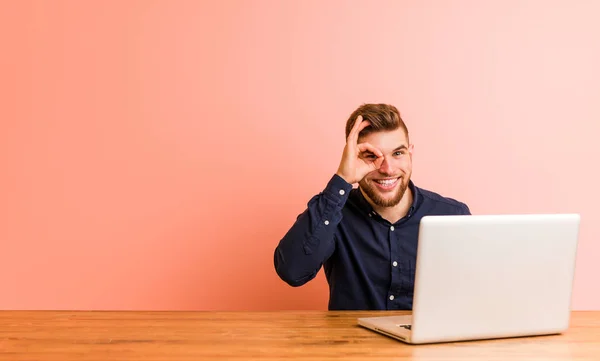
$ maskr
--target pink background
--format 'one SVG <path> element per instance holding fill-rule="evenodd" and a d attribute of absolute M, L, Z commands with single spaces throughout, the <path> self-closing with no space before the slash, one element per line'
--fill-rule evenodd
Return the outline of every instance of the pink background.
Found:
<path fill-rule="evenodd" d="M 391 102 L 401 110 L 415 143 L 414 176 L 415 184 L 467 202 L 473 213 L 579 212 L 582 219 L 573 308 L 600 309 L 599 256 L 598 135 L 600 131 L 600 21 L 600 2 L 592 1 L 262 1 L 14 1 L 0 4 L 0 201 L 0 309 L 182 309 L 227 310 L 326 309 L 327 288 L 323 275 L 301 288 L 290 288 L 278 279 L 272 267 L 273 248 L 313 195 L 320 192 L 336 169 L 344 143 L 344 124 L 349 114 L 363 102 Z"/>

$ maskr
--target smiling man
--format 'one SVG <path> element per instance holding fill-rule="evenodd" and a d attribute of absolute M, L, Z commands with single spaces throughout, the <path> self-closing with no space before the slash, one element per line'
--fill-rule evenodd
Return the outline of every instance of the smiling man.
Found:
<path fill-rule="evenodd" d="M 419 222 L 425 215 L 470 215 L 470 209 L 464 203 L 418 187 L 411 181 L 413 144 L 410 144 L 408 130 L 395 106 L 384 104 L 364 104 L 352 113 L 346 124 L 346 143 L 338 169 L 322 192 L 312 198 L 307 207 L 280 241 L 274 252 L 274 266 L 279 277 L 291 286 L 301 286 L 314 278 L 323 266 L 330 290 L 329 310 L 411 310 L 412 306 Z"/>

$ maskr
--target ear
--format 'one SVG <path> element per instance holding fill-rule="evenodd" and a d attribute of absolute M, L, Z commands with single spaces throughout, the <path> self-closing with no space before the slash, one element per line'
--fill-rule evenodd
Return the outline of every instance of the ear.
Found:
<path fill-rule="evenodd" d="M 409 154 L 412 156 L 414 152 L 414 144 L 409 144 L 408 149 Z"/>

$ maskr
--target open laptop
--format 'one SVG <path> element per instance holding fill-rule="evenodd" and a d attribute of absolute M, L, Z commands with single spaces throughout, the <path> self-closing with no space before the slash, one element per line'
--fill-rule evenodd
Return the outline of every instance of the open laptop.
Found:
<path fill-rule="evenodd" d="M 569 328 L 571 302 L 580 220 L 579 214 L 528 214 L 524 215 L 482 215 L 426 216 L 420 221 L 412 314 L 408 316 L 386 316 L 358 318 L 359 325 L 410 344 L 432 343 L 541 335 L 560 334 Z"/>

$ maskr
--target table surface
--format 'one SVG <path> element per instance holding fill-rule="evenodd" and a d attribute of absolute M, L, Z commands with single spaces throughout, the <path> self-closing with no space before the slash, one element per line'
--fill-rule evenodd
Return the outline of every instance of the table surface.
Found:
<path fill-rule="evenodd" d="M 573 311 L 569 331 L 560 335 L 423 345 L 408 345 L 358 326 L 356 322 L 357 317 L 407 314 L 403 312 L 297 311 L 253 312 L 163 312 L 45 311 L 0 311 L 0 360 L 167 360 L 262 359 L 273 360 L 282 359 L 321 360 L 337 359 L 354 360 L 594 360 L 600 360 L 600 311 Z"/>

